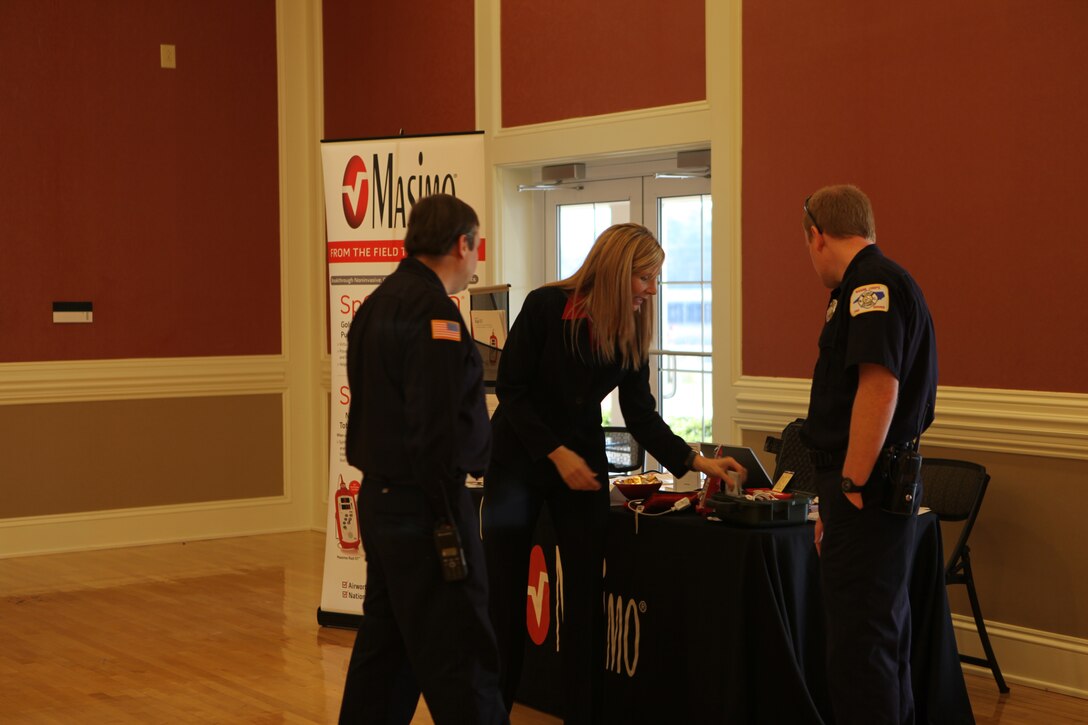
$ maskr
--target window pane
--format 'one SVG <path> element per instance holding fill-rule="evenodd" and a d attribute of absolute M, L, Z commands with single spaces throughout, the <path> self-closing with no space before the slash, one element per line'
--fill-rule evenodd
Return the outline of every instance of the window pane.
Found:
<path fill-rule="evenodd" d="M 581 265 L 599 234 L 613 224 L 630 222 L 630 201 L 623 201 L 566 205 L 558 206 L 558 273 L 561 280 L 573 275 Z"/>
<path fill-rule="evenodd" d="M 703 197 L 699 196 L 660 198 L 661 233 L 660 238 L 667 255 L 662 274 L 662 282 L 686 282 L 701 281 L 710 270 L 703 271 L 704 249 L 703 239 L 709 239 L 709 226 L 704 224 Z"/>
<path fill-rule="evenodd" d="M 710 352 L 712 343 L 709 311 L 711 303 L 710 291 L 711 269 L 711 203 L 709 194 L 691 196 L 659 198 L 661 241 L 666 253 L 666 259 L 659 288 L 661 301 L 660 322 L 660 348 L 668 350 Z"/>
<path fill-rule="evenodd" d="M 704 324 L 703 318 L 704 310 L 703 289 L 701 284 L 669 284 L 661 283 L 660 288 L 661 319 L 660 334 L 661 348 L 665 350 L 703 352 Z"/>
<path fill-rule="evenodd" d="M 711 231 L 712 213 L 712 198 L 708 195 L 701 197 L 703 204 L 702 223 L 703 231 L 702 229 L 703 244 L 702 248 L 703 254 L 703 279 L 708 281 L 712 278 L 711 267 L 711 246 L 710 241 L 712 237 Z"/>
<path fill-rule="evenodd" d="M 703 312 L 702 325 L 702 351 L 708 353 L 712 351 L 712 342 L 711 338 L 712 324 L 711 314 L 712 306 L 712 285 L 708 283 L 701 284 L 702 296 L 702 308 Z"/>
<path fill-rule="evenodd" d="M 688 441 L 710 441 L 712 422 L 712 381 L 709 358 L 663 355 L 661 361 L 661 375 L 662 379 L 660 407 L 662 416 L 676 434 Z"/>
<path fill-rule="evenodd" d="M 659 359 L 659 401 L 662 416 L 674 431 L 687 441 L 710 441 L 713 414 L 711 360 L 712 341 L 710 311 L 712 302 L 711 271 L 711 204 L 709 195 L 658 198 L 661 241 L 667 255 L 659 288 L 659 348 L 664 351 L 689 352 L 695 355 L 661 355 Z"/>

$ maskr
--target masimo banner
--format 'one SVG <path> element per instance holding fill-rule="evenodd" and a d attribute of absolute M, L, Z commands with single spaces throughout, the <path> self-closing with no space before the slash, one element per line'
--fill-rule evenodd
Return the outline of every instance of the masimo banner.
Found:
<path fill-rule="evenodd" d="M 329 514 L 322 595 L 317 621 L 322 624 L 338 624 L 361 614 L 365 583 L 364 553 L 360 542 L 356 496 L 363 474 L 346 462 L 344 453 L 350 392 L 346 374 L 347 334 L 354 314 L 368 295 L 393 271 L 404 256 L 403 241 L 411 208 L 417 200 L 433 193 L 450 193 L 474 207 L 482 223 L 487 219 L 484 194 L 483 133 L 457 135 L 322 142 L 322 150 L 330 303 L 331 403 L 330 407 Z M 465 329 L 470 329 L 468 291 L 453 297 L 466 320 Z M 486 231 L 481 227 L 480 258 L 484 259 Z"/>

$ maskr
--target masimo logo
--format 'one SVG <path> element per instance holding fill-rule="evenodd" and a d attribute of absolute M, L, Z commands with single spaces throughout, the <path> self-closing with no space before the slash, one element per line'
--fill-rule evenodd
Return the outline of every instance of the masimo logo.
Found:
<path fill-rule="evenodd" d="M 347 223 L 353 229 L 358 228 L 362 223 L 366 215 L 369 197 L 367 170 L 365 163 L 358 155 L 354 155 L 348 160 L 344 173 L 342 191 L 342 199 L 344 212 Z"/>
<path fill-rule="evenodd" d="M 529 635 L 533 642 L 538 645 L 543 643 L 547 635 L 550 622 L 550 581 L 542 548 L 538 544 L 532 548 L 530 556 L 526 611 L 526 623 Z"/>
<path fill-rule="evenodd" d="M 636 601 L 613 593 L 605 593 L 604 598 L 607 626 L 606 671 L 622 674 L 624 671 L 628 677 L 633 677 L 636 673 L 640 653 L 641 615 L 646 613 L 648 608 L 645 600 Z M 604 564 L 604 574 L 607 575 L 607 560 Z"/>
<path fill-rule="evenodd" d="M 551 601 L 552 581 L 549 575 L 543 551 L 540 545 L 534 545 L 530 554 L 526 610 L 526 624 L 528 633 L 532 641 L 537 645 L 542 645 L 548 635 L 552 610 Z M 559 547 L 555 546 L 555 576 L 554 580 L 555 602 L 555 650 L 560 651 L 560 627 L 564 619 L 563 571 Z"/>

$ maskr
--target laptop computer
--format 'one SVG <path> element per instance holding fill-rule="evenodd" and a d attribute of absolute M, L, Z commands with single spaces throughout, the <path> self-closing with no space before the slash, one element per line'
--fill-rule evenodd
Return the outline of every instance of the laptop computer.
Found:
<path fill-rule="evenodd" d="M 744 485 L 745 488 L 772 488 L 773 484 L 769 476 L 755 452 L 751 448 L 740 446 L 722 445 L 720 452 L 721 457 L 732 457 L 747 470 L 747 479 Z M 706 457 L 713 457 L 718 446 L 712 443 L 700 443 L 701 451 Z"/>

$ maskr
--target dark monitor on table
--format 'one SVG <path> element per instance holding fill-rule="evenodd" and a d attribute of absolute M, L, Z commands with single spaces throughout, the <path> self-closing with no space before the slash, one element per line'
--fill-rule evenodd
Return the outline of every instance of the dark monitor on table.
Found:
<path fill-rule="evenodd" d="M 772 488 L 773 484 L 770 477 L 753 449 L 741 446 L 720 445 L 720 456 L 733 458 L 748 471 L 748 475 L 745 484 L 745 488 Z M 700 443 L 702 455 L 713 458 L 719 446 L 712 443 Z"/>

